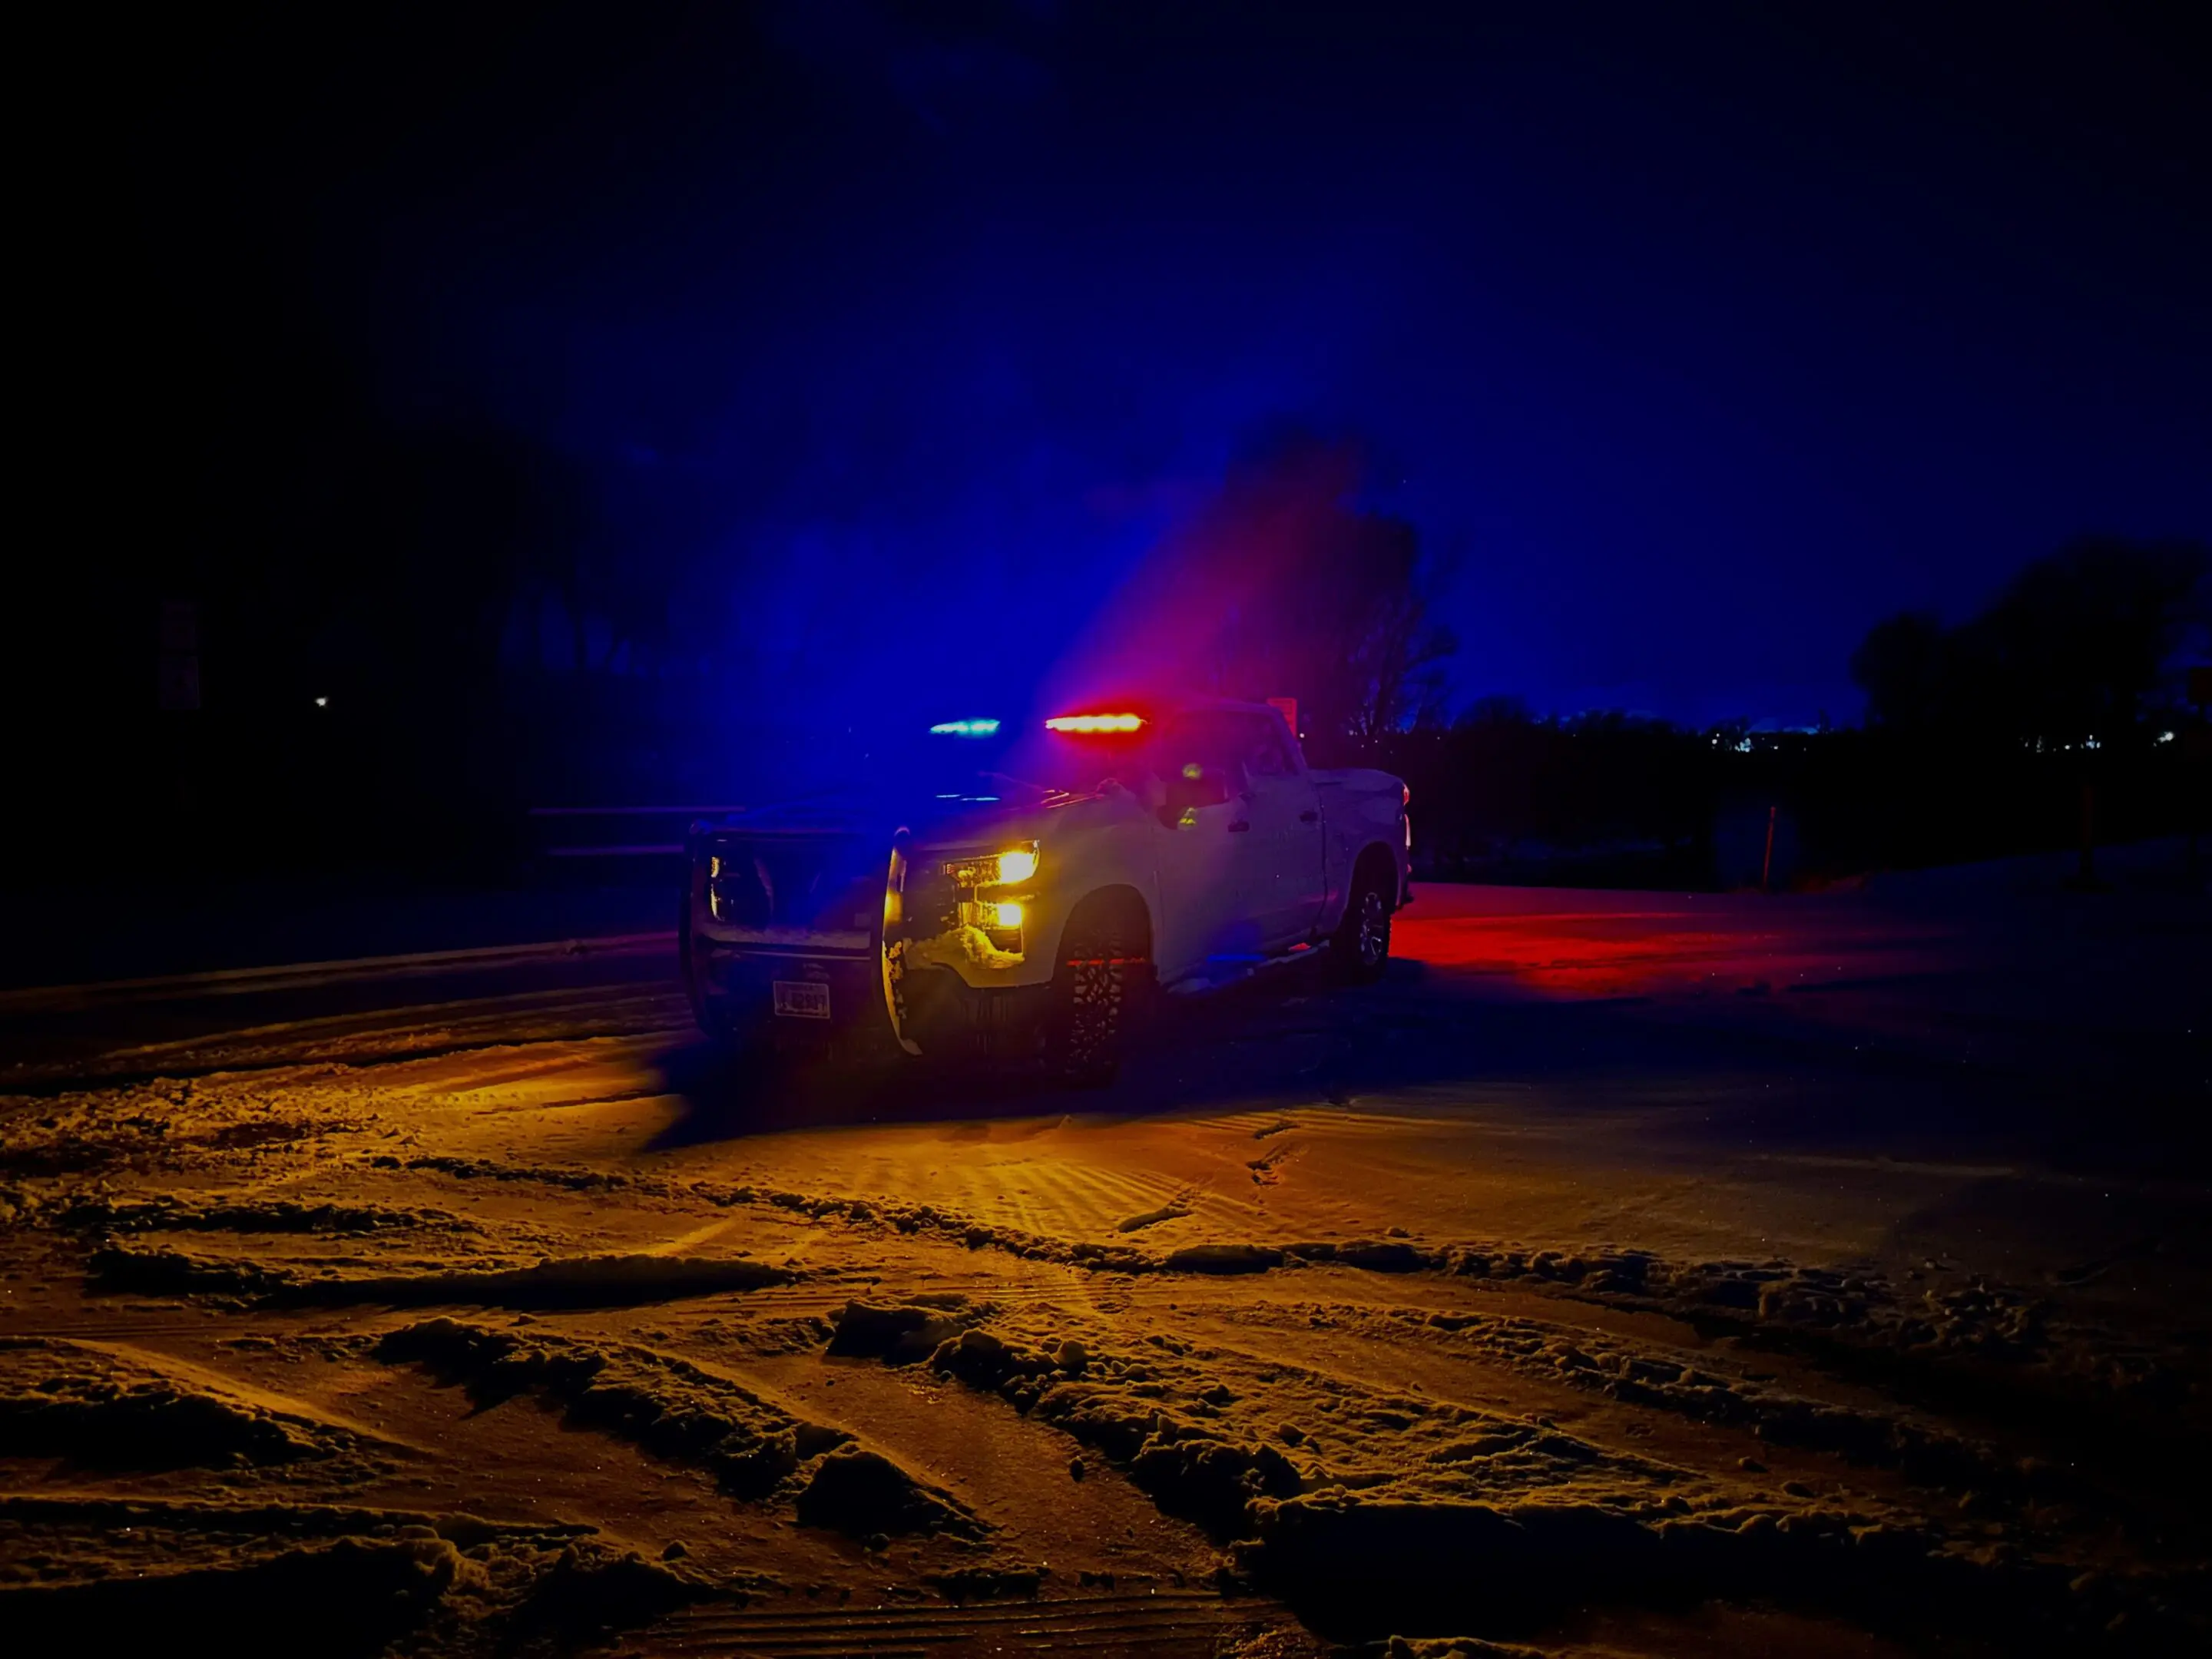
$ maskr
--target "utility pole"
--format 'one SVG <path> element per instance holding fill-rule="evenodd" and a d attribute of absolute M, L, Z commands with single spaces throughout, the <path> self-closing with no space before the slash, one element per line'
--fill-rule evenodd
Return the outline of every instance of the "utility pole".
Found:
<path fill-rule="evenodd" d="M 2081 787 L 2079 861 L 2076 884 L 2084 891 L 2094 889 L 2095 883 L 2094 860 L 2095 822 L 2095 795 L 2094 786 L 2085 769 Z"/>
<path fill-rule="evenodd" d="M 197 827 L 200 781 L 198 775 L 202 714 L 199 608 L 191 600 L 173 599 L 161 602 L 159 616 L 156 696 L 167 757 L 171 808 L 179 824 Z"/>
<path fill-rule="evenodd" d="M 2203 884 L 2200 845 L 2208 800 L 2212 798 L 2212 787 L 2208 787 L 2207 771 L 2212 769 L 2212 722 L 2208 722 L 2207 704 L 2212 704 L 2212 665 L 2191 667 L 2187 681 L 2188 699 L 2195 705 L 2197 720 L 2185 738 L 2184 769 L 2185 812 L 2188 821 L 2187 876 L 2192 888 Z"/>

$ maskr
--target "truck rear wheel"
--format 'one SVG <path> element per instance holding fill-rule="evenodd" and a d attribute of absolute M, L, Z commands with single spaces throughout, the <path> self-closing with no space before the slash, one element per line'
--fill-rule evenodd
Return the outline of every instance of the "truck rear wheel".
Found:
<path fill-rule="evenodd" d="M 1342 921 L 1331 943 L 1330 953 L 1339 975 L 1351 983 L 1370 983 L 1379 978 L 1386 967 L 1390 951 L 1392 907 L 1383 876 L 1375 861 L 1364 861 L 1357 872 Z"/>
<path fill-rule="evenodd" d="M 1137 1006 L 1152 983 L 1148 931 L 1139 908 L 1109 900 L 1080 905 L 1066 927 L 1054 972 L 1044 1042 L 1046 1066 L 1058 1079 L 1077 1087 L 1103 1087 L 1116 1076 L 1126 1036 Z"/>

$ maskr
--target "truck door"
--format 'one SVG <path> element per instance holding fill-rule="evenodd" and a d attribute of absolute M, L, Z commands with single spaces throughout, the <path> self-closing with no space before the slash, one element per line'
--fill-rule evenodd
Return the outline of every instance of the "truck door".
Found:
<path fill-rule="evenodd" d="M 1234 716 L 1244 737 L 1240 757 L 1247 781 L 1243 800 L 1250 847 L 1245 867 L 1249 908 L 1258 928 L 1263 949 L 1278 950 L 1306 937 L 1318 921 L 1325 896 L 1325 844 L 1317 788 L 1300 765 L 1279 714 L 1238 714 Z"/>
<path fill-rule="evenodd" d="M 1228 714 L 1198 710 L 1168 721 L 1154 744 L 1154 765 L 1170 793 L 1159 817 L 1158 869 L 1162 908 L 1155 924 L 1155 960 L 1163 982 L 1205 973 L 1209 964 L 1255 957 L 1262 951 L 1259 924 L 1252 911 L 1250 872 L 1256 859 L 1240 750 L 1244 738 Z"/>

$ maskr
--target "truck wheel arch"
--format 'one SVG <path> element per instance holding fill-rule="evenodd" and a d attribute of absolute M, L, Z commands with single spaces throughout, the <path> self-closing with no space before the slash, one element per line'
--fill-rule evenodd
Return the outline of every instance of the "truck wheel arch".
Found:
<path fill-rule="evenodd" d="M 1346 905 L 1364 878 L 1372 875 L 1387 896 L 1392 911 L 1400 908 L 1401 887 L 1396 854 L 1390 843 L 1380 840 L 1369 842 L 1358 854 L 1344 890 Z"/>
<path fill-rule="evenodd" d="M 1054 958 L 1056 963 L 1063 952 L 1066 940 L 1079 924 L 1086 924 L 1105 915 L 1133 925 L 1142 939 L 1146 957 L 1152 955 L 1153 935 L 1149 906 L 1138 889 L 1127 884 L 1112 884 L 1089 891 L 1070 908 L 1054 947 Z"/>

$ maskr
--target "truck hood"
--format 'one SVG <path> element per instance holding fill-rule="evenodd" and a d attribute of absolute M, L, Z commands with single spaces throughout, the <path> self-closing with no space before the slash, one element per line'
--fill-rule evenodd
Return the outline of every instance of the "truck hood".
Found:
<path fill-rule="evenodd" d="M 714 821 L 714 830 L 781 836 L 856 836 L 879 840 L 887 847 L 900 830 L 908 830 L 916 842 L 927 846 L 952 846 L 1035 834 L 1054 810 L 1091 797 L 1028 794 L 1018 799 L 976 795 L 889 801 L 856 790 L 765 805 Z"/>

